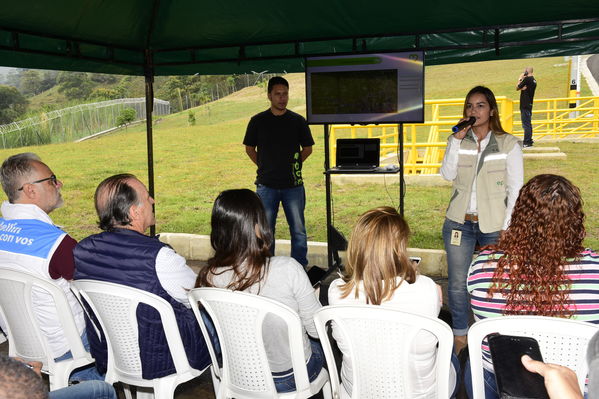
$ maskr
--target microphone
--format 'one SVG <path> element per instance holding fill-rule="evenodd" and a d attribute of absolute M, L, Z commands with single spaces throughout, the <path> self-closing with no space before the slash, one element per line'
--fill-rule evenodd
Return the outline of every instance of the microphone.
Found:
<path fill-rule="evenodd" d="M 467 120 L 463 121 L 452 127 L 452 132 L 455 133 L 461 130 L 470 125 L 472 125 L 476 122 L 476 118 L 472 116 Z"/>

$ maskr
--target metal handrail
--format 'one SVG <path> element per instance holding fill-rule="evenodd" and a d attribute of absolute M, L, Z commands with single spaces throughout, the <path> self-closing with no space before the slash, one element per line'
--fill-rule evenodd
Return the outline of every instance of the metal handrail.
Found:
<path fill-rule="evenodd" d="M 445 151 L 447 137 L 451 134 L 451 128 L 462 116 L 463 98 L 425 100 L 425 112 L 427 119 L 424 123 L 414 124 L 404 124 L 404 174 L 437 174 Z M 598 137 L 599 133 L 599 97 L 577 97 L 576 107 L 570 108 L 572 98 L 535 99 L 532 122 L 535 142 L 546 139 L 564 139 Z M 379 137 L 381 141 L 381 161 L 387 161 L 398 153 L 398 124 L 381 124 L 379 125 L 332 125 L 330 129 L 330 163 L 334 164 L 337 138 Z M 502 126 L 517 137 L 522 138 L 523 133 L 519 109 L 519 102 L 505 97 L 497 97 Z M 391 163 L 397 163 L 399 158 L 391 159 Z"/>

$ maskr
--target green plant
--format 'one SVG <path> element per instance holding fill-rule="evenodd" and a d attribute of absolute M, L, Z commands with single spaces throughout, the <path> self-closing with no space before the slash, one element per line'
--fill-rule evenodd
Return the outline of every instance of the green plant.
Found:
<path fill-rule="evenodd" d="M 195 114 L 193 111 L 189 110 L 188 113 L 188 124 L 191 126 L 195 126 L 196 122 L 196 119 Z"/>
<path fill-rule="evenodd" d="M 135 109 L 131 108 L 126 108 L 122 110 L 121 110 L 116 120 L 117 126 L 121 126 L 125 125 L 125 127 L 136 119 L 136 113 Z"/>

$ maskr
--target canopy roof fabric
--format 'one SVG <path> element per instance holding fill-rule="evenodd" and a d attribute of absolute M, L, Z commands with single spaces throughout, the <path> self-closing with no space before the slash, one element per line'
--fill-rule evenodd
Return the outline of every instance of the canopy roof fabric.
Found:
<path fill-rule="evenodd" d="M 196 0 L 12 0 L 3 5 L 0 15 L 0 65 L 33 68 L 86 71 L 135 75 L 228 74 L 267 70 L 271 72 L 295 72 L 304 70 L 304 57 L 337 53 L 376 52 L 425 49 L 427 65 L 498 59 L 599 53 L 599 0 L 502 0 L 415 1 L 305 0 L 299 2 L 222 0 L 218 1 Z"/>

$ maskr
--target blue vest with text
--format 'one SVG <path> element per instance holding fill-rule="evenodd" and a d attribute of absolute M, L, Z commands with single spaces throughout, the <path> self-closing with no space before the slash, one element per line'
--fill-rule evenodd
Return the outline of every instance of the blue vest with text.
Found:
<path fill-rule="evenodd" d="M 76 270 L 74 279 L 90 279 L 116 283 L 136 288 L 155 294 L 169 302 L 173 308 L 183 343 L 191 366 L 201 370 L 210 365 L 210 358 L 200 328 L 192 311 L 174 299 L 162 288 L 156 273 L 156 258 L 160 250 L 166 245 L 158 240 L 128 229 L 115 229 L 114 231 L 106 232 L 91 236 L 79 242 L 74 251 Z M 147 305 L 139 304 L 137 311 L 139 330 L 140 355 L 142 366 L 142 378 L 147 379 L 158 378 L 175 373 L 176 370 L 171 356 L 158 312 Z M 94 329 L 89 325 L 87 329 L 92 353 L 96 360 L 97 367 L 101 372 L 105 371 L 107 349 L 104 337 L 98 338 L 93 336 Z"/>
<path fill-rule="evenodd" d="M 8 252 L 32 256 L 44 259 L 48 258 L 58 239 L 65 235 L 65 232 L 50 224 L 34 219 L 19 219 L 7 220 L 0 217 L 0 249 Z"/>

